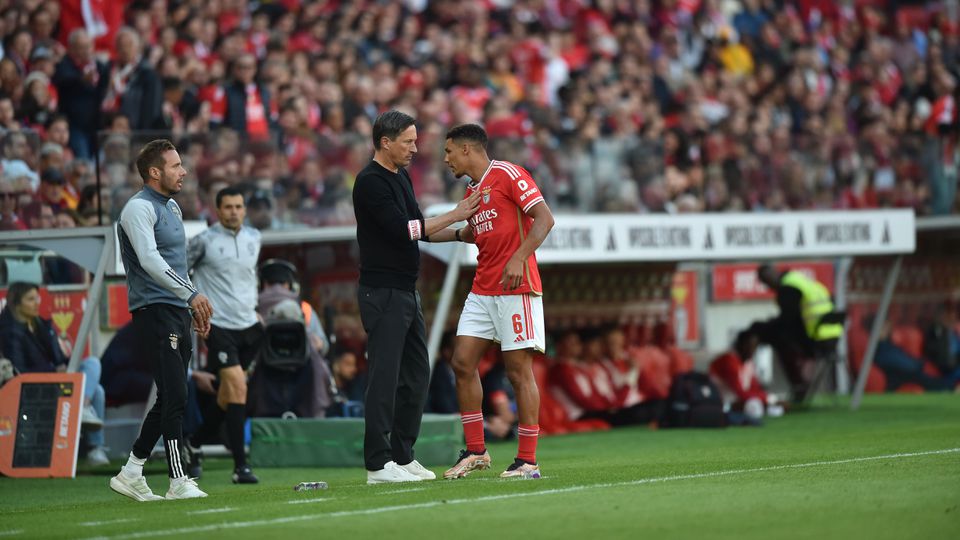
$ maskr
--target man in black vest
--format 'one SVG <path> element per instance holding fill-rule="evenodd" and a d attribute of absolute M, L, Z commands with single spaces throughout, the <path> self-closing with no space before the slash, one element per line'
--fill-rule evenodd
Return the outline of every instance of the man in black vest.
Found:
<path fill-rule="evenodd" d="M 411 179 L 406 170 L 417 150 L 416 144 L 417 132 L 414 118 L 398 111 L 391 111 L 380 114 L 373 127 L 374 158 L 358 175 L 353 191 L 360 259 L 358 299 L 362 323 L 368 335 L 367 353 L 369 370 L 369 383 L 365 399 L 365 430 L 364 451 L 369 483 L 416 481 L 435 478 L 435 474 L 421 466 L 414 458 L 413 446 L 418 435 L 428 389 L 430 373 L 420 299 L 415 287 L 419 269 L 419 240 L 429 241 L 429 237 L 456 222 L 470 218 L 480 205 L 479 192 L 461 201 L 453 211 L 425 220 L 416 200 Z"/>

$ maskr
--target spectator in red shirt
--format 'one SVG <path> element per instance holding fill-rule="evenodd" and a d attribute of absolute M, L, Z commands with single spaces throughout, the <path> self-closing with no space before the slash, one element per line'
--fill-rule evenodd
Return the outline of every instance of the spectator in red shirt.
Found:
<path fill-rule="evenodd" d="M 231 67 L 231 81 L 220 89 L 214 99 L 211 109 L 211 127 L 215 128 L 222 125 L 231 128 L 250 141 L 265 141 L 270 139 L 273 126 L 270 94 L 265 86 L 256 82 L 257 66 L 256 58 L 251 54 L 242 54 L 236 59 Z"/>
<path fill-rule="evenodd" d="M 759 420 L 763 415 L 769 397 L 757 378 L 753 357 L 759 343 L 757 335 L 745 330 L 738 333 L 731 349 L 713 360 L 709 368 L 709 374 L 720 390 L 725 404 L 733 411 L 742 412 L 752 420 Z"/>

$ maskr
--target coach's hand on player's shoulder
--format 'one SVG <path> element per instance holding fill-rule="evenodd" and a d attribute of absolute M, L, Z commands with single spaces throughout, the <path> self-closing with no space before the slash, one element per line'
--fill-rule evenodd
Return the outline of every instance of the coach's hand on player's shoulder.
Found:
<path fill-rule="evenodd" d="M 515 256 L 512 256 L 508 261 L 504 268 L 501 283 L 503 290 L 510 291 L 518 288 L 522 282 L 523 274 L 523 261 Z"/>
<path fill-rule="evenodd" d="M 480 192 L 477 191 L 459 202 L 453 212 L 458 221 L 462 221 L 467 220 L 475 214 L 479 208 L 481 197 Z"/>

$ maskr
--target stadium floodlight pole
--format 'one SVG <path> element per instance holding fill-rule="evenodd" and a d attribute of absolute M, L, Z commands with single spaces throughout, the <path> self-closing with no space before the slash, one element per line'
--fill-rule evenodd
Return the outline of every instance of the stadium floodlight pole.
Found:
<path fill-rule="evenodd" d="M 857 410 L 861 402 L 869 373 L 873 363 L 873 358 L 876 352 L 880 333 L 885 322 L 895 287 L 901 268 L 903 256 L 899 254 L 894 261 L 888 274 L 879 306 L 873 322 L 867 348 L 864 354 L 851 402 L 851 410 Z"/>

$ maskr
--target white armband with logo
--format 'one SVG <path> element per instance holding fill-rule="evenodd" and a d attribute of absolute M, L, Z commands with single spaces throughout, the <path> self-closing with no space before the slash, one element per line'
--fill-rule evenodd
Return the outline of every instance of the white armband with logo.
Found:
<path fill-rule="evenodd" d="M 414 220 L 410 220 L 407 224 L 408 231 L 408 235 L 411 241 L 415 241 L 421 239 L 423 236 L 423 226 L 421 220 L 416 219 Z"/>

